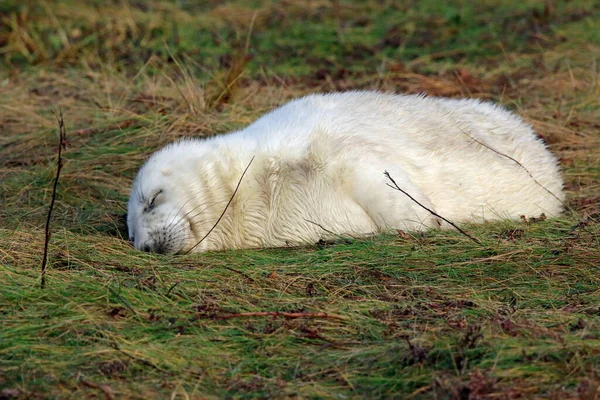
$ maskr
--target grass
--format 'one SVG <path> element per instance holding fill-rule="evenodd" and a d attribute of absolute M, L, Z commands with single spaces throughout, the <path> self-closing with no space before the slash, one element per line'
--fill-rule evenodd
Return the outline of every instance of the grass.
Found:
<path fill-rule="evenodd" d="M 424 1 L 403 3 L 366 1 L 271 2 L 259 0 L 251 2 L 52 2 L 2 2 L 0 32 L 0 203 L 0 398 L 363 398 L 596 398 L 600 389 L 600 223 L 600 104 L 599 98 L 600 10 L 594 1 L 547 2 L 494 0 L 477 3 Z M 568 210 L 556 219 L 503 222 L 465 227 L 482 242 L 481 247 L 453 230 L 383 237 L 302 248 L 219 252 L 177 257 L 143 254 L 129 247 L 123 218 L 131 179 L 147 155 L 176 137 L 217 135 L 245 125 L 289 99 L 312 91 L 371 89 L 461 97 L 476 97 L 500 102 L 526 118 L 561 159 L 568 193 Z M 57 124 L 52 112 L 60 107 L 64 113 L 68 140 L 52 224 L 47 287 L 39 288 L 45 222 L 56 164 Z M 342 316 L 338 318 L 226 317 L 249 312 L 311 312 Z"/>

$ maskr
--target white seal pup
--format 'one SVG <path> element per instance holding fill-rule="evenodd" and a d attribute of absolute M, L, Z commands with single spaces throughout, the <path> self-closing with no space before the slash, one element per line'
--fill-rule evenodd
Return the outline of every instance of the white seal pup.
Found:
<path fill-rule="evenodd" d="M 211 250 L 285 246 L 312 243 L 332 235 L 360 235 L 393 229 L 412 230 L 449 226 L 402 193 L 389 187 L 385 170 L 402 189 L 423 205 L 455 223 L 560 213 L 564 199 L 563 184 L 557 160 L 524 120 L 500 107 L 473 99 L 461 100 L 355 91 L 343 93 L 310 95 L 293 101 L 265 115 L 244 129 L 215 137 L 177 141 L 153 154 L 139 172 L 132 186 L 127 217 L 130 239 L 139 250 L 163 253 L 181 253 Z M 248 166 L 247 174 L 239 180 Z"/>

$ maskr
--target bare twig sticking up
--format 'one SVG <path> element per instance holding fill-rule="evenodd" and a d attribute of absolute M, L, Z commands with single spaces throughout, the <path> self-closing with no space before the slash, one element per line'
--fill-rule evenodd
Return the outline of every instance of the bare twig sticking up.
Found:
<path fill-rule="evenodd" d="M 477 139 L 459 127 L 459 129 L 463 134 L 467 136 L 475 142 L 484 147 L 497 154 L 510 160 L 516 164 L 526 172 L 535 183 L 556 199 L 564 206 L 566 207 L 566 204 L 561 199 L 548 189 L 539 182 L 525 166 L 514 158 L 495 149 L 481 141 Z"/>
<path fill-rule="evenodd" d="M 254 159 L 254 155 L 243 172 L 231 197 L 230 198 L 223 211 L 215 223 L 210 230 L 206 233 L 207 234 L 184 254 L 188 254 L 208 237 L 208 236 L 216 227 L 223 217 L 229 206 L 233 200 L 238 190 L 245 175 L 248 170 Z"/>
<path fill-rule="evenodd" d="M 394 185 L 386 184 L 390 187 L 401 192 L 411 199 L 411 200 L 424 209 L 433 215 L 443 220 L 452 226 L 456 229 L 461 233 L 476 243 L 482 246 L 482 243 L 476 238 L 463 230 L 454 223 L 425 206 L 418 201 L 408 193 L 399 187 L 395 181 L 386 170 L 384 174 L 392 183 Z"/>
<path fill-rule="evenodd" d="M 59 127 L 59 141 L 57 159 L 57 172 L 54 181 L 51 202 L 48 210 L 45 231 L 45 239 L 43 257 L 41 269 L 41 289 L 45 287 L 46 276 L 47 256 L 49 243 L 51 234 L 50 231 L 50 222 L 57 191 L 57 187 L 63 163 L 62 160 L 62 151 L 66 146 L 66 131 L 62 111 L 59 109 L 58 115 L 53 112 L 57 120 Z"/>

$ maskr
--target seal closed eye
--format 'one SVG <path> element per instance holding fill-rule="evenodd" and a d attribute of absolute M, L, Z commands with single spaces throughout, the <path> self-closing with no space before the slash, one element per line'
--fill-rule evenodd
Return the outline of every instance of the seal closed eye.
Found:
<path fill-rule="evenodd" d="M 144 208 L 144 212 L 148 212 L 154 208 L 157 197 L 163 193 L 163 190 L 161 189 L 153 195 L 147 206 Z"/>

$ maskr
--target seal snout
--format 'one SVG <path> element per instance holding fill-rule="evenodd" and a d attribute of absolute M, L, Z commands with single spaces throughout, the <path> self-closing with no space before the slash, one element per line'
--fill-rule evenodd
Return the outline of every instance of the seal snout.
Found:
<path fill-rule="evenodd" d="M 148 241 L 141 246 L 141 250 L 145 252 L 164 254 L 168 252 L 167 246 L 164 244 L 165 243 Z"/>

